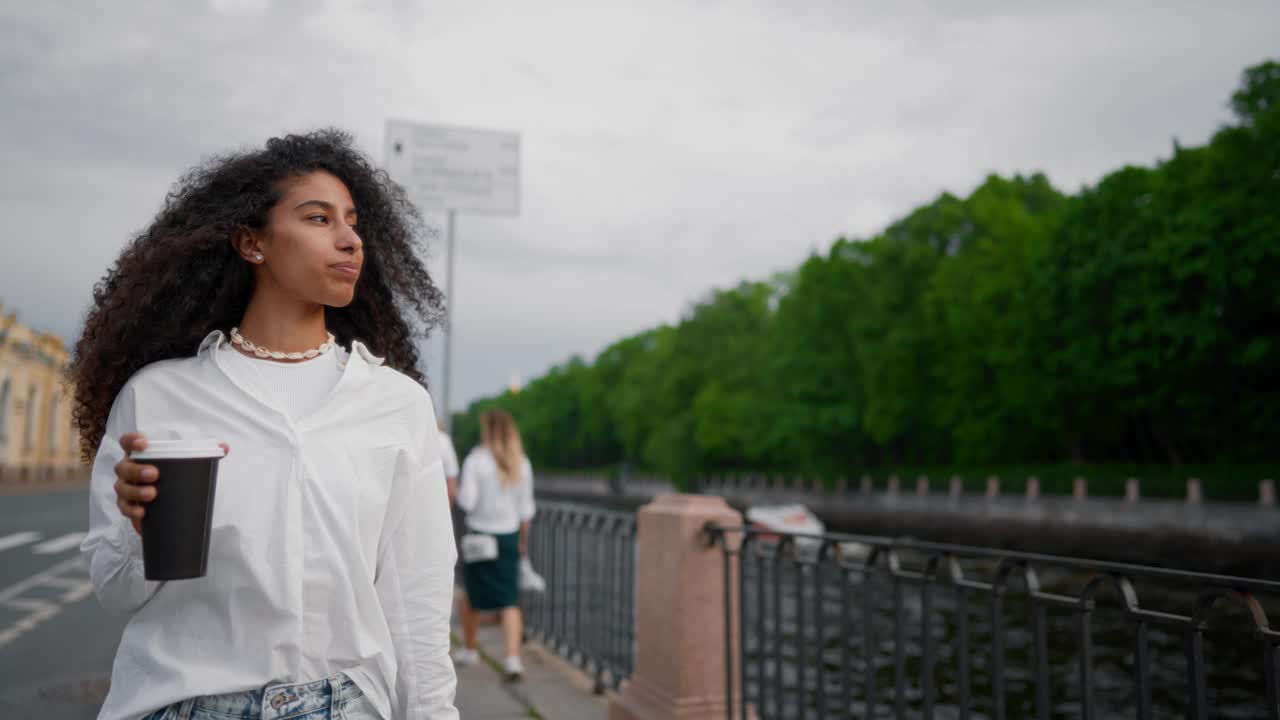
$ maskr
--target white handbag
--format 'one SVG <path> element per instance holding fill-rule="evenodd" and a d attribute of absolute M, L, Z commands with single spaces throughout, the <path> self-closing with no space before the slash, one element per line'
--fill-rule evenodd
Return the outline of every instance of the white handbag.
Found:
<path fill-rule="evenodd" d="M 495 560 L 499 553 L 497 538 L 491 535 L 476 533 L 467 533 L 460 538 L 460 547 L 462 558 L 464 563 L 482 562 Z"/>
<path fill-rule="evenodd" d="M 524 557 L 521 561 L 520 584 L 521 591 L 540 592 L 545 592 L 546 588 L 546 583 L 544 579 L 540 574 L 536 572 L 528 558 Z"/>

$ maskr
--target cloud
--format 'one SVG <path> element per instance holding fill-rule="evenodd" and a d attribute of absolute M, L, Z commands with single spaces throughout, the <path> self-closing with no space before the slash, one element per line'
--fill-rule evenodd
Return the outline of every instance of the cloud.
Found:
<path fill-rule="evenodd" d="M 1172 138 L 1198 144 L 1228 118 L 1224 103 L 1244 67 L 1273 53 L 1280 8 L 1273 2 L 1235 3 L 1230 12 L 1198 2 L 1072 4 L 801 2 L 782 4 L 673 0 L 621 3 L 366 2 L 318 3 L 222 0 L 206 3 L 106 4 L 85 2 L 8 4 L 0 12 L 0 116 L 0 212 L 6 220 L 0 298 L 32 324 L 74 337 L 92 287 L 133 232 L 145 226 L 176 177 L 202 157 L 289 131 L 325 125 L 346 126 L 376 158 L 386 117 L 515 130 L 522 134 L 522 214 L 517 218 L 458 218 L 454 405 L 501 389 L 514 371 L 527 378 L 576 353 L 588 357 L 625 334 L 674 319 L 711 289 L 789 268 L 839 235 L 866 236 L 942 191 L 967 192 L 989 172 L 1045 171 L 1058 186 L 1072 190 L 1125 163 L 1148 163 L 1169 153 Z M 428 368 L 439 385 L 439 340 L 428 345 Z M 443 279 L 443 250 L 436 239 L 430 265 Z"/>

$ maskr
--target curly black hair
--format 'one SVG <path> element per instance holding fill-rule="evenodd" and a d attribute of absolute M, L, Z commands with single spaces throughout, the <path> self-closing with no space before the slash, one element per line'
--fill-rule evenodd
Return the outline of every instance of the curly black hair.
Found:
<path fill-rule="evenodd" d="M 270 210 L 287 189 L 287 180 L 317 171 L 329 171 L 346 185 L 359 212 L 359 232 L 364 244 L 364 265 L 353 301 L 343 308 L 326 307 L 326 324 L 341 344 L 360 339 L 389 365 L 424 384 L 415 337 L 425 337 L 443 318 L 444 297 L 420 259 L 424 223 L 402 189 L 353 146 L 350 133 L 327 129 L 269 139 L 264 148 L 208 158 L 177 181 L 151 225 L 134 237 L 93 291 L 93 301 L 67 371 L 76 393 L 73 420 L 80 435 L 83 459 L 90 463 L 102 438 L 110 406 L 128 379 L 141 368 L 157 361 L 194 355 L 201 340 L 214 329 L 226 331 L 241 321 L 254 287 L 254 273 L 233 248 L 232 237 L 240 228 L 264 228 Z"/>

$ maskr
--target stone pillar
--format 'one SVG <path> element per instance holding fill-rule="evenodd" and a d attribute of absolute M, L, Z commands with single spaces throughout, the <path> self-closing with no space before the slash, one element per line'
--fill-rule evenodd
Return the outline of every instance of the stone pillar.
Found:
<path fill-rule="evenodd" d="M 1191 478 L 1187 480 L 1186 493 L 1186 503 L 1196 505 L 1202 503 L 1202 487 L 1199 478 Z"/>
<path fill-rule="evenodd" d="M 952 475 L 949 481 L 949 496 L 954 499 L 960 498 L 963 492 L 963 482 L 961 477 Z"/>
<path fill-rule="evenodd" d="M 707 544 L 702 530 L 708 522 L 740 527 L 744 518 L 718 496 L 662 495 L 640 509 L 637 521 L 637 602 L 636 625 L 637 649 L 634 673 L 622 691 L 610 698 L 608 716 L 610 720 L 717 720 L 726 717 L 725 599 L 723 549 Z M 735 680 L 735 695 L 740 697 L 741 687 Z M 736 545 L 741 538 L 729 538 Z"/>
<path fill-rule="evenodd" d="M 927 476 L 922 475 L 917 478 L 916 487 L 916 494 L 923 497 L 929 495 L 929 481 Z"/>
<path fill-rule="evenodd" d="M 1274 506 L 1276 503 L 1276 492 L 1274 480 L 1270 479 L 1263 479 L 1259 485 L 1259 504 L 1266 506 Z"/>
<path fill-rule="evenodd" d="M 995 498 L 999 496 L 1000 492 L 1000 483 L 999 476 L 988 476 L 986 487 L 986 492 L 985 494 L 987 498 Z"/>
<path fill-rule="evenodd" d="M 1081 477 L 1077 477 L 1073 479 L 1073 490 L 1072 494 L 1074 499 L 1085 499 L 1087 496 L 1087 482 L 1085 478 Z"/>
<path fill-rule="evenodd" d="M 860 491 L 864 494 L 871 494 L 873 491 L 873 481 L 870 475 L 862 475 L 860 482 Z"/>
<path fill-rule="evenodd" d="M 1035 476 L 1032 476 L 1027 479 L 1025 493 L 1027 501 L 1036 501 L 1040 496 L 1040 483 L 1039 478 Z"/>
<path fill-rule="evenodd" d="M 1136 478 L 1127 478 L 1125 485 L 1125 502 L 1137 502 L 1140 497 L 1140 489 L 1139 480 Z"/>
<path fill-rule="evenodd" d="M 886 492 L 890 495 L 896 495 L 899 490 L 899 479 L 897 475 L 890 475 L 887 482 L 887 488 Z"/>

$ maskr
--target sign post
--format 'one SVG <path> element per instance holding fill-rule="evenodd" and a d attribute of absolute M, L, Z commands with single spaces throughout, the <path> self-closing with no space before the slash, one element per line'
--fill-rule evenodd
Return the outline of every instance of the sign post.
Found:
<path fill-rule="evenodd" d="M 439 210 L 447 213 L 446 237 L 447 255 L 443 385 L 441 395 L 446 428 L 451 429 L 450 389 L 451 381 L 454 296 L 455 232 L 456 214 L 462 212 L 485 215 L 514 216 L 519 213 L 519 134 L 511 132 L 415 123 L 389 119 L 386 128 L 384 153 L 386 169 L 391 178 L 402 186 L 411 200 L 423 210 Z"/>

